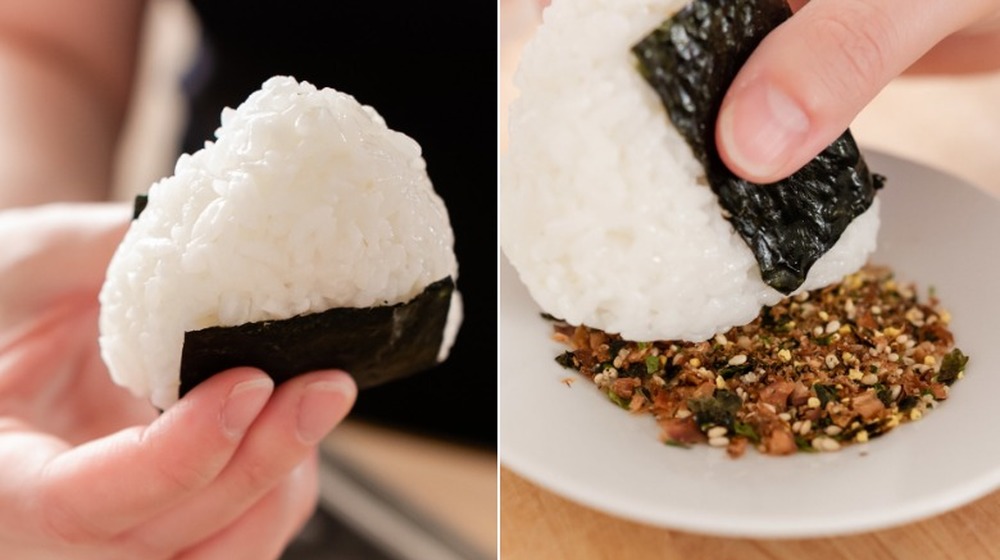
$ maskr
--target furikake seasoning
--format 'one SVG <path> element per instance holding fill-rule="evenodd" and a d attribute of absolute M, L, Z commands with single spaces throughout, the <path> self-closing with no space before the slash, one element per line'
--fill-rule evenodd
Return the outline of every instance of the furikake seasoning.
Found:
<path fill-rule="evenodd" d="M 948 326 L 951 318 L 933 294 L 921 300 L 914 286 L 899 284 L 888 269 L 868 267 L 834 285 L 791 297 L 763 310 L 756 320 L 703 342 L 660 341 L 631 343 L 617 335 L 553 320 L 555 339 L 571 347 L 557 361 L 591 379 L 615 404 L 635 413 L 650 413 L 659 424 L 663 443 L 684 446 L 701 443 L 726 449 L 731 456 L 740 457 L 749 445 L 766 454 L 781 455 L 804 451 L 835 451 L 850 443 L 867 442 L 908 421 L 917 420 L 948 396 L 951 384 L 963 376 L 968 359 L 957 347 Z"/>

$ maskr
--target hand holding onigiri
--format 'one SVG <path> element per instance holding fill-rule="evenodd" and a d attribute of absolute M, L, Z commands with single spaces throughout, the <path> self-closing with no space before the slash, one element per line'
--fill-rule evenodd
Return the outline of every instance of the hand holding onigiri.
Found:
<path fill-rule="evenodd" d="M 377 112 L 348 95 L 275 76 L 236 109 L 224 109 L 216 142 L 178 160 L 174 174 L 150 187 L 147 204 L 133 222 L 111 263 L 101 295 L 100 345 L 113 380 L 164 409 L 207 376 L 238 365 L 258 366 L 278 381 L 310 370 L 335 367 L 349 370 L 361 388 L 425 369 L 446 358 L 461 319 L 452 231 L 445 206 L 431 186 L 417 142 L 388 128 Z"/>

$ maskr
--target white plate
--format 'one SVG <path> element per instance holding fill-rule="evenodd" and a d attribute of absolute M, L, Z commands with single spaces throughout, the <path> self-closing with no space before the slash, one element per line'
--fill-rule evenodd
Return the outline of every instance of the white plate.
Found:
<path fill-rule="evenodd" d="M 582 377 L 569 387 L 561 381 L 576 374 L 557 365 L 553 358 L 566 349 L 550 339 L 551 328 L 505 258 L 501 267 L 500 460 L 515 472 L 560 495 L 608 513 L 649 524 L 716 535 L 760 537 L 827 536 L 882 528 L 941 513 L 988 493 L 1000 484 L 1000 371 L 1000 297 L 991 292 L 1000 285 L 997 244 L 1000 240 L 1000 202 L 958 179 L 910 162 L 879 154 L 869 154 L 870 168 L 888 177 L 887 186 L 881 193 L 883 223 L 874 262 L 893 266 L 900 280 L 915 281 L 922 291 L 933 285 L 946 308 L 952 312 L 957 345 L 971 357 L 965 377 L 953 386 L 950 398 L 920 421 L 903 426 L 867 444 L 850 446 L 839 452 L 768 458 L 751 449 L 739 460 L 729 459 L 723 451 L 703 446 L 683 450 L 658 442 L 658 427 L 649 415 L 632 416 L 619 409 Z"/>

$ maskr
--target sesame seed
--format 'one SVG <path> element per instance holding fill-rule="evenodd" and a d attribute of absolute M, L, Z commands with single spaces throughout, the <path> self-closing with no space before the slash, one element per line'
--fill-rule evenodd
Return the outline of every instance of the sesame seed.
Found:
<path fill-rule="evenodd" d="M 870 308 L 870 312 L 874 315 L 880 315 L 882 311 L 880 306 L 873 306 Z"/>
<path fill-rule="evenodd" d="M 809 397 L 807 401 L 807 406 L 810 408 L 819 408 L 821 403 L 820 399 L 816 397 Z"/>
<path fill-rule="evenodd" d="M 831 436 L 836 436 L 843 432 L 843 429 L 836 425 L 830 425 L 825 428 L 824 432 Z"/>
<path fill-rule="evenodd" d="M 895 384 L 890 387 L 890 397 L 893 402 L 898 399 L 901 393 L 902 388 L 901 385 Z"/>
<path fill-rule="evenodd" d="M 861 443 L 868 442 L 869 438 L 868 432 L 865 430 L 861 430 L 856 433 L 855 437 L 855 441 Z"/>
<path fill-rule="evenodd" d="M 746 363 L 748 358 L 745 354 L 738 354 L 729 359 L 728 365 L 733 366 L 738 366 L 742 365 Z"/>
<path fill-rule="evenodd" d="M 818 326 L 813 329 L 813 334 L 816 336 L 820 336 L 824 334 L 824 330 L 822 326 Z"/>
<path fill-rule="evenodd" d="M 691 410 L 685 409 L 680 409 L 675 413 L 675 417 L 679 419 L 689 418 L 692 414 Z"/>
<path fill-rule="evenodd" d="M 788 412 L 783 412 L 778 415 L 778 417 L 782 420 L 783 420 L 787 422 L 791 420 L 791 416 Z"/>
<path fill-rule="evenodd" d="M 729 342 L 726 336 L 725 335 L 720 333 L 716 335 L 714 339 L 716 343 L 724 346 L 728 344 Z"/>
<path fill-rule="evenodd" d="M 729 438 L 725 437 L 716 437 L 714 438 L 710 438 L 708 442 L 710 446 L 717 447 L 726 447 L 729 443 Z"/>
<path fill-rule="evenodd" d="M 726 381 L 721 375 L 715 378 L 715 383 L 717 388 L 719 389 L 723 389 L 727 388 Z"/>
<path fill-rule="evenodd" d="M 894 352 L 888 355 L 888 360 L 891 362 L 898 362 L 900 358 L 899 354 Z"/>
<path fill-rule="evenodd" d="M 826 324 L 825 331 L 828 334 L 832 334 L 838 331 L 841 326 L 840 322 L 836 320 L 832 320 Z"/>
<path fill-rule="evenodd" d="M 707 431 L 707 436 L 710 438 L 716 438 L 725 436 L 729 430 L 723 426 L 715 426 Z"/>
<path fill-rule="evenodd" d="M 860 380 L 862 384 L 867 385 L 873 385 L 878 383 L 878 375 L 871 373 L 864 375 Z"/>
<path fill-rule="evenodd" d="M 807 419 L 801 423 L 799 430 L 799 434 L 805 435 L 810 432 L 812 428 L 812 421 Z"/>
<path fill-rule="evenodd" d="M 812 446 L 821 451 L 832 452 L 840 449 L 840 443 L 829 437 L 821 436 L 812 440 Z"/>
<path fill-rule="evenodd" d="M 818 314 L 819 318 L 823 321 L 825 321 L 829 320 L 829 314 L 825 311 L 820 310 Z"/>

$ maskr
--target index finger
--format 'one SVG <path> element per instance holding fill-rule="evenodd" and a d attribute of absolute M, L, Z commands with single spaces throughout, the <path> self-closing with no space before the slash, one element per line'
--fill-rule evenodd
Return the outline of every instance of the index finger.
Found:
<path fill-rule="evenodd" d="M 723 160 L 735 174 L 758 183 L 769 183 L 788 176 L 808 162 L 846 130 L 855 116 L 884 86 L 950 33 L 962 28 L 987 10 L 986 0 L 949 1 L 937 0 L 915 4 L 907 0 L 812 0 L 764 38 L 734 79 L 720 110 L 715 138 Z"/>

